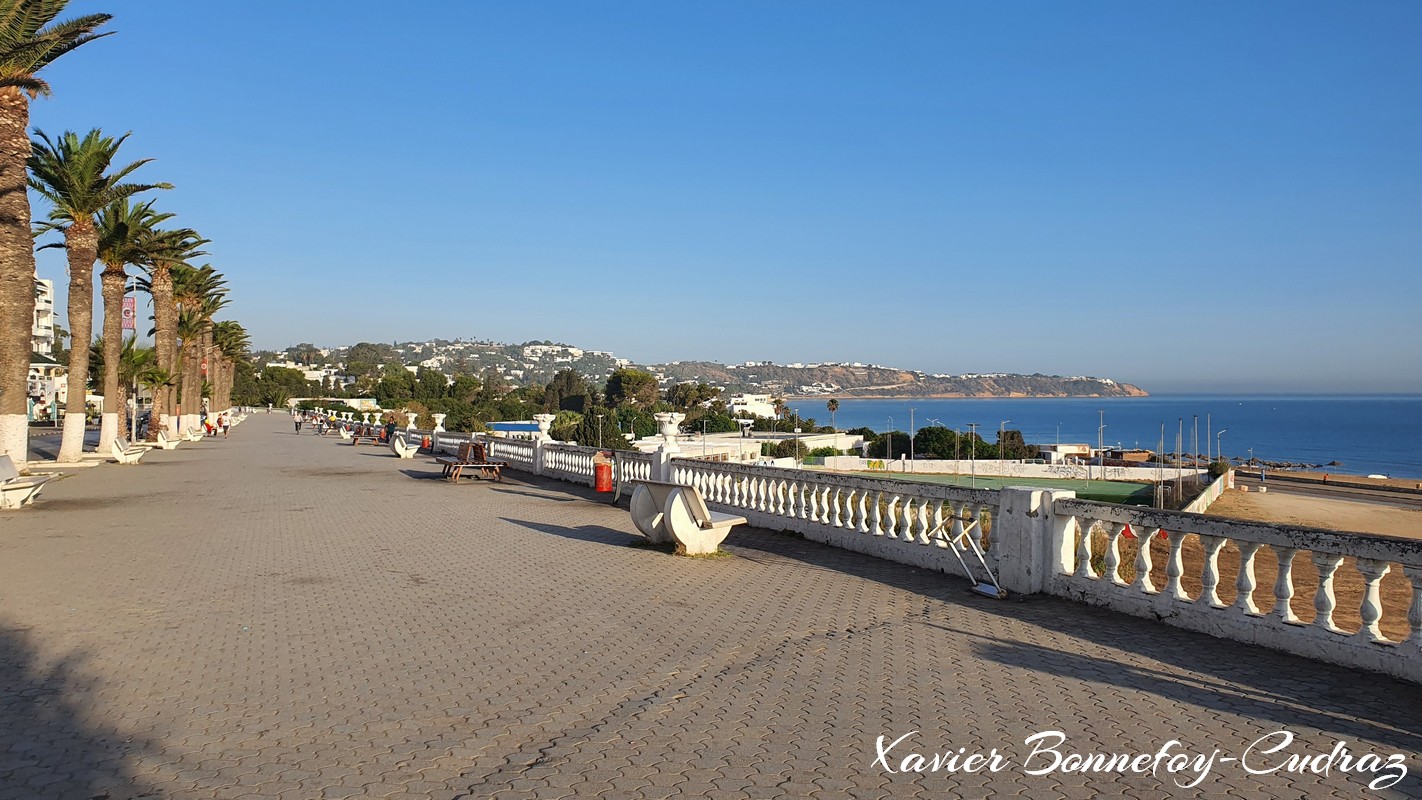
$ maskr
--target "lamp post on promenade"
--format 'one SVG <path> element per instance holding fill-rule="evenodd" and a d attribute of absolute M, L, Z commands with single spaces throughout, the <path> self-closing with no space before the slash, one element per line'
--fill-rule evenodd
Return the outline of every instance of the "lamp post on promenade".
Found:
<path fill-rule="evenodd" d="M 1221 438 L 1227 431 L 1227 429 L 1223 429 L 1216 433 L 1216 455 L 1218 459 L 1225 460 L 1222 448 Z"/>
<path fill-rule="evenodd" d="M 914 436 L 915 432 L 914 419 L 914 413 L 915 409 L 910 407 L 910 427 L 909 436 L 910 440 L 909 447 L 910 451 L 909 456 L 909 470 L 913 472 L 915 455 L 914 450 Z"/>
<path fill-rule="evenodd" d="M 601 414 L 596 415 L 598 422 L 598 446 L 600 450 L 603 446 L 602 421 L 605 415 Z"/>
<path fill-rule="evenodd" d="M 887 462 L 892 459 L 891 435 L 893 424 L 892 418 L 891 416 L 887 418 L 886 431 L 886 447 L 885 452 L 886 470 L 887 468 Z"/>
<path fill-rule="evenodd" d="M 1104 432 L 1105 428 L 1104 419 L 1104 409 L 1099 411 L 1099 416 L 1100 423 L 1098 427 L 1098 456 L 1099 464 L 1101 468 L 1098 472 L 1098 478 L 1104 477 Z M 1088 473 L 1088 480 L 1091 478 Z"/>
<path fill-rule="evenodd" d="M 977 435 L 976 430 L 980 423 L 967 423 L 970 430 L 970 464 L 972 487 L 976 488 L 975 463 L 975 456 Z"/>
<path fill-rule="evenodd" d="M 1005 427 L 1012 420 L 1004 420 L 1000 422 L 999 431 L 998 454 L 1000 463 L 1006 460 L 1004 457 Z"/>

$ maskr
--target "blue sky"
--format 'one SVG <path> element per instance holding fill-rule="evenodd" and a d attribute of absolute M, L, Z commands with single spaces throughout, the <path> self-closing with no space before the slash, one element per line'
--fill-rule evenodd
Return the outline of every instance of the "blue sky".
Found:
<path fill-rule="evenodd" d="M 66 56 L 46 73 L 56 94 L 32 105 L 32 122 L 47 131 L 133 131 L 124 155 L 157 159 L 140 174 L 177 185 L 159 203 L 213 240 L 211 260 L 233 287 L 229 316 L 245 323 L 258 347 L 440 338 L 558 339 L 648 362 L 678 359 L 872 362 L 936 372 L 1015 371 L 1112 376 L 1157 391 L 1422 391 L 1422 147 L 1422 4 L 1410 2 L 998 3 L 553 3 L 425 2 L 406 14 L 365 2 L 197 3 L 186 0 L 73 0 L 70 12 L 110 11 L 116 34 Z M 42 252 L 40 276 L 65 281 L 62 258 Z"/>

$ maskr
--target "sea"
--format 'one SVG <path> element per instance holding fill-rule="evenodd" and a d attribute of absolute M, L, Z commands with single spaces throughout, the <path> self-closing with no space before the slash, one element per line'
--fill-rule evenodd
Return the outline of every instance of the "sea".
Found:
<path fill-rule="evenodd" d="M 1165 452 L 1174 452 L 1177 434 L 1183 429 L 1183 453 L 1212 451 L 1218 443 L 1227 458 L 1324 465 L 1340 462 L 1319 470 L 1332 473 L 1422 479 L 1422 396 L 1315 396 L 1155 395 L 1141 398 L 1053 398 L 887 399 L 841 400 L 833 421 L 840 430 L 864 427 L 905 431 L 915 428 L 938 424 L 966 432 L 972 422 L 985 440 L 995 442 L 999 425 L 1022 431 L 1027 443 L 1097 443 L 1100 425 L 1105 444 L 1159 450 L 1164 426 Z M 824 398 L 792 398 L 786 406 L 822 425 L 831 422 Z"/>

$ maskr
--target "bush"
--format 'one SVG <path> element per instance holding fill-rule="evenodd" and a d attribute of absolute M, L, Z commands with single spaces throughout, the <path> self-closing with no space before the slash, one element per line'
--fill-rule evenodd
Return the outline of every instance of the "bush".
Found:
<path fill-rule="evenodd" d="M 1230 471 L 1231 467 L 1230 463 L 1225 460 L 1217 460 L 1209 465 L 1208 470 L 1208 474 L 1213 478 L 1217 478 L 1225 474 Z"/>

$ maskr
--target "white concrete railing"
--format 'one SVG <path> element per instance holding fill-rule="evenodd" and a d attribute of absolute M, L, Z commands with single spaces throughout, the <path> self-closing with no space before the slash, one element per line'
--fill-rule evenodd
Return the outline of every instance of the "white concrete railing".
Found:
<path fill-rule="evenodd" d="M 490 461 L 498 461 L 507 462 L 511 468 L 529 472 L 536 472 L 535 468 L 537 455 L 533 441 L 489 436 L 477 436 L 476 440 L 485 445 L 486 458 Z"/>
<path fill-rule="evenodd" d="M 674 458 L 670 463 L 672 482 L 695 486 L 710 505 L 736 510 L 755 527 L 798 532 L 813 540 L 907 564 L 962 575 L 962 569 L 943 536 L 957 536 L 966 531 L 985 545 L 988 563 L 995 568 L 1000 554 L 995 539 L 982 533 L 985 522 L 990 531 L 999 509 L 999 492 L 919 482 L 840 475 L 821 472 Z"/>
<path fill-rule="evenodd" d="M 544 475 L 561 478 L 566 481 L 592 486 L 594 478 L 593 458 L 599 452 L 599 448 L 555 443 L 547 443 L 542 446 L 542 467 Z"/>
<path fill-rule="evenodd" d="M 633 451 L 616 451 L 615 456 L 615 479 L 619 495 L 627 484 L 636 480 L 652 480 L 655 469 L 655 460 L 652 454 Z"/>
<path fill-rule="evenodd" d="M 1422 541 L 1216 518 L 1195 514 L 1126 507 L 1066 497 L 1051 501 L 1053 539 L 1047 551 L 1055 571 L 1044 588 L 1050 593 L 1226 638 L 1422 682 Z M 1393 569 L 1400 570 L 1411 584 L 1411 601 L 1406 615 L 1410 632 L 1403 641 L 1391 641 L 1380 631 L 1384 613 L 1379 582 Z M 1314 616 L 1310 623 L 1297 618 L 1292 603 L 1296 593 L 1294 564 L 1306 552 L 1318 576 L 1312 588 Z M 1339 569 L 1350 558 L 1364 585 L 1358 609 L 1340 610 L 1334 591 Z M 1182 550 L 1190 535 L 1196 536 L 1203 552 L 1198 591 L 1192 596 L 1181 581 L 1186 575 Z M 1272 590 L 1260 596 L 1255 575 L 1257 556 L 1266 549 L 1272 553 L 1276 577 Z M 1222 601 L 1220 557 L 1226 545 L 1233 545 L 1228 557 L 1235 574 L 1233 602 Z M 1127 524 L 1138 538 L 1137 556 L 1130 567 L 1121 563 L 1120 549 Z M 1162 577 L 1149 545 L 1164 531 L 1169 546 Z M 1273 606 L 1266 614 L 1256 604 L 1272 595 Z M 1126 568 L 1134 572 L 1131 581 L 1121 575 Z"/>
<path fill-rule="evenodd" d="M 824 468 L 840 471 L 865 471 L 892 474 L 906 473 L 976 475 L 980 477 L 1035 478 L 1087 480 L 1086 479 L 1154 482 L 1161 479 L 1172 480 L 1178 475 L 1187 477 L 1208 474 L 1206 469 L 1184 468 L 1177 473 L 1176 467 L 1159 468 L 1152 466 L 1125 467 L 1076 464 L 1038 464 L 1021 460 L 965 459 L 958 460 L 916 459 L 867 459 L 854 456 L 832 456 L 821 459 Z"/>

